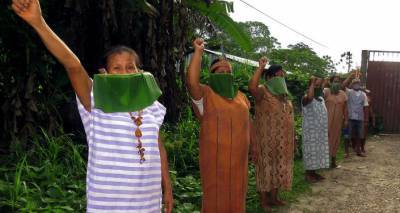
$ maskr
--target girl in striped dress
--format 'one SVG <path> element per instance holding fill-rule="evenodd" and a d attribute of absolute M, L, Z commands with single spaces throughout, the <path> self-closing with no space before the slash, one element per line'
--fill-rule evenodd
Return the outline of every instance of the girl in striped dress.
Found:
<path fill-rule="evenodd" d="M 65 68 L 77 96 L 77 103 L 79 111 L 86 134 L 89 150 L 87 172 L 87 212 L 160 212 L 163 199 L 166 212 L 171 212 L 173 204 L 172 191 L 168 174 L 168 166 L 166 152 L 159 138 L 159 130 L 165 114 L 165 107 L 157 101 L 143 109 L 132 112 L 118 112 L 106 113 L 99 109 L 94 107 L 93 83 L 77 57 L 49 27 L 42 16 L 38 0 L 13 0 L 12 7 L 16 14 L 29 24 L 37 32 L 48 49 Z M 129 74 L 139 72 L 136 68 L 140 59 L 132 49 L 125 47 L 118 47 L 107 53 L 105 59 L 105 68 L 109 74 Z"/>

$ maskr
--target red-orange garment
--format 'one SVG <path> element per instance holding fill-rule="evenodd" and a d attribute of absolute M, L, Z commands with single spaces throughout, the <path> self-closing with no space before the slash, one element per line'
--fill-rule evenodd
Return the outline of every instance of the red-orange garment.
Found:
<path fill-rule="evenodd" d="M 340 90 L 337 95 L 331 93 L 329 88 L 324 89 L 325 97 L 325 102 L 328 113 L 328 134 L 329 148 L 329 152 L 331 157 L 336 157 L 336 154 L 339 147 L 342 127 L 344 120 L 344 114 L 347 109 L 346 105 L 347 97 L 344 91 Z"/>
<path fill-rule="evenodd" d="M 255 118 L 254 125 L 258 154 L 257 161 L 255 165 L 256 169 L 256 181 L 257 191 L 264 192 L 269 192 L 274 189 L 279 189 L 290 190 L 292 185 L 293 173 L 294 143 L 294 116 L 292 103 L 285 98 L 272 95 L 270 91 L 265 86 L 259 86 L 255 95 L 256 102 L 255 107 Z"/>
<path fill-rule="evenodd" d="M 196 115 L 200 121 L 200 172 L 203 195 L 202 202 L 202 212 L 207 213 L 220 213 L 245 212 L 246 208 L 246 201 L 248 165 L 248 154 L 250 139 L 250 124 L 249 111 L 250 105 L 248 100 L 244 94 L 239 91 L 235 98 L 231 100 L 222 97 L 215 93 L 210 87 L 203 85 L 203 100 L 204 112 L 202 117 L 195 106 L 194 108 Z"/>

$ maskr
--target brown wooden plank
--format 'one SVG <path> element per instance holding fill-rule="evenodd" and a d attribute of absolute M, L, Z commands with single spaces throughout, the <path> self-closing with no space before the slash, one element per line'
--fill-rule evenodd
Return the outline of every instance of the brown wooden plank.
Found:
<path fill-rule="evenodd" d="M 367 87 L 371 90 L 374 102 L 374 111 L 378 114 L 383 117 L 383 122 L 385 131 L 390 132 L 400 132 L 400 63 L 396 62 L 368 61 L 367 78 Z"/>

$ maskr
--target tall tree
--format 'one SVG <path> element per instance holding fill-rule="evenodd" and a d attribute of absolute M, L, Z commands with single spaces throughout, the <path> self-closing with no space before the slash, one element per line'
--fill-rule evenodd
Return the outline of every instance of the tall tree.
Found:
<path fill-rule="evenodd" d="M 239 25 L 242 29 L 242 30 L 248 34 L 251 40 L 251 50 L 246 50 L 241 47 L 236 41 L 232 39 L 230 35 L 222 31 L 217 29 L 209 33 L 205 33 L 207 38 L 208 46 L 209 48 L 217 50 L 223 48 L 225 51 L 238 56 L 249 58 L 254 60 L 258 60 L 261 56 L 266 55 L 272 51 L 272 49 L 280 47 L 280 44 L 276 38 L 272 37 L 270 32 L 267 26 L 261 22 L 253 21 L 249 21 L 247 22 L 240 22 Z"/>
<path fill-rule="evenodd" d="M 176 121 L 187 99 L 183 81 L 184 66 L 181 66 L 184 54 L 191 41 L 191 32 L 190 21 L 198 17 L 221 26 L 225 23 L 230 23 L 220 28 L 232 34 L 246 48 L 246 36 L 228 16 L 233 4 L 223 1 L 215 1 L 206 5 L 204 1 L 188 0 L 177 1 L 169 0 L 65 0 L 56 1 L 41 0 L 44 15 L 48 23 L 54 30 L 71 48 L 79 57 L 91 76 L 97 72 L 104 52 L 111 46 L 121 44 L 129 46 L 136 50 L 142 59 L 143 69 L 152 72 L 158 81 L 163 93 L 161 100 L 168 108 L 167 120 Z M 0 66 L 0 100 L 2 121 L 0 127 L 2 134 L 3 147 L 8 147 L 10 141 L 19 139 L 23 141 L 36 131 L 38 127 L 43 127 L 50 133 L 55 133 L 63 122 L 67 133 L 77 129 L 79 118 L 74 102 L 75 98 L 67 77 L 62 67 L 48 53 L 37 35 L 9 9 L 9 2 L 4 1 L 0 3 Z"/>

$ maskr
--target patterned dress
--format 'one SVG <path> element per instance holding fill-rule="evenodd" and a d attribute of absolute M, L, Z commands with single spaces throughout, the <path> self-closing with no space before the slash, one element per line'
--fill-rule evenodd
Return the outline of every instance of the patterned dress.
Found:
<path fill-rule="evenodd" d="M 256 98 L 254 127 L 255 131 L 255 140 L 258 152 L 257 162 L 255 166 L 256 170 L 256 181 L 257 191 L 268 192 L 273 189 L 282 188 L 286 190 L 291 190 L 293 171 L 294 143 L 294 124 L 293 107 L 291 101 L 282 99 L 271 94 L 266 87 L 260 86 L 257 90 L 255 97 Z"/>
<path fill-rule="evenodd" d="M 136 126 L 131 119 L 128 113 L 105 113 L 98 109 L 92 108 L 90 112 L 86 111 L 77 97 L 77 103 L 82 122 L 86 133 L 89 151 L 88 158 L 86 183 L 87 207 L 87 212 L 105 212 L 109 213 L 118 212 L 124 213 L 135 212 L 161 212 L 161 206 L 162 193 L 161 182 L 161 164 L 158 144 L 159 130 L 165 114 L 165 107 L 157 101 L 150 106 L 144 109 L 142 113 L 143 123 L 140 127 L 143 135 L 141 138 L 145 153 L 146 161 L 140 165 L 140 158 L 136 146 L 138 143 L 134 133 Z M 94 107 L 93 96 L 93 92 L 91 95 L 91 106 Z M 137 112 L 133 112 L 133 116 L 137 116 Z"/>
<path fill-rule="evenodd" d="M 325 168 L 329 168 L 329 156 L 328 133 L 328 124 L 327 111 L 323 97 L 319 97 L 320 100 L 313 99 L 308 105 L 302 107 L 302 114 L 303 118 L 302 129 L 303 133 L 302 138 L 303 154 L 303 158 L 305 170 L 315 170 Z"/>

